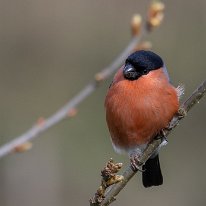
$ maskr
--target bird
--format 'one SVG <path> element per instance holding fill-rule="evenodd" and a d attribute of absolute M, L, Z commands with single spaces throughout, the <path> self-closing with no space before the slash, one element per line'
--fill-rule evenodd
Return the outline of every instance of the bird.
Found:
<path fill-rule="evenodd" d="M 147 188 L 153 186 L 158 186 L 163 184 L 163 178 L 160 166 L 159 157 L 159 149 L 153 153 L 153 154 L 142 167 L 142 170 L 138 166 L 138 160 L 149 143 L 160 134 L 161 134 L 164 128 L 168 128 L 169 123 L 174 115 L 178 114 L 179 104 L 179 100 L 184 91 L 183 86 L 174 87 L 171 82 L 165 65 L 161 57 L 152 51 L 140 50 L 129 55 L 125 61 L 125 64 L 119 69 L 115 75 L 106 95 L 105 101 L 106 119 L 114 150 L 118 153 L 128 153 L 131 163 L 132 169 L 142 171 L 142 177 L 143 186 Z"/>

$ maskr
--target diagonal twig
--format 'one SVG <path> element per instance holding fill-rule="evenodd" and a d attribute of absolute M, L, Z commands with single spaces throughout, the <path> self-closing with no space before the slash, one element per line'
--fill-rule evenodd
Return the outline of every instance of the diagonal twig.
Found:
<path fill-rule="evenodd" d="M 23 145 L 31 140 L 40 136 L 40 134 L 44 132 L 50 128 L 66 118 L 72 117 L 76 111 L 74 112 L 75 108 L 84 100 L 96 90 L 102 82 L 102 81 L 106 79 L 110 76 L 122 65 L 124 61 L 130 53 L 136 49 L 139 44 L 142 37 L 145 33 L 150 32 L 154 28 L 160 25 L 162 21 L 163 17 L 164 5 L 162 2 L 154 2 L 150 4 L 148 12 L 149 14 L 146 21 L 144 26 L 142 26 L 141 21 L 141 16 L 135 14 L 135 18 L 131 21 L 131 26 L 133 37 L 127 46 L 113 62 L 107 67 L 103 69 L 95 75 L 94 80 L 87 85 L 75 96 L 56 112 L 52 115 L 46 119 L 42 119 L 36 123 L 33 127 L 28 130 L 21 135 L 15 138 L 11 141 L 0 147 L 0 158 L 1 158 L 10 153 L 14 151 L 23 151 L 32 146 L 30 145 Z"/>
<path fill-rule="evenodd" d="M 165 132 L 165 136 L 168 136 L 171 131 L 178 125 L 180 120 L 184 118 L 189 111 L 195 104 L 199 102 L 200 99 L 205 95 L 206 91 L 206 79 L 191 95 L 181 106 L 179 111 L 182 114 L 177 117 L 174 117 L 171 122 L 172 127 L 171 130 L 166 130 Z M 123 181 L 120 182 L 113 186 L 105 195 L 105 199 L 98 205 L 105 206 L 106 206 L 113 202 L 119 193 L 126 185 L 130 179 L 134 176 L 136 172 L 133 171 L 129 165 L 124 172 L 122 176 L 124 177 Z M 145 163 L 162 142 L 162 138 L 156 138 L 151 142 L 145 150 L 143 154 L 139 159 L 140 162 L 138 166 L 140 166 Z"/>
<path fill-rule="evenodd" d="M 97 73 L 94 80 L 83 88 L 80 92 L 69 101 L 66 105 L 61 108 L 51 116 L 48 118 L 43 120 L 40 124 L 38 123 L 37 123 L 31 128 L 27 131 L 21 135 L 15 138 L 11 141 L 0 147 L 0 158 L 1 158 L 10 153 L 17 147 L 35 138 L 39 137 L 39 135 L 58 123 L 64 119 L 70 117 L 69 113 L 75 108 L 84 100 L 97 89 L 102 82 L 102 80 L 109 78 L 109 76 L 115 72 L 123 63 L 126 58 L 136 47 L 139 42 L 145 31 L 144 28 L 143 31 L 138 35 L 140 36 L 134 36 L 131 40 L 128 45 L 112 63 L 107 67 L 101 70 L 101 72 Z"/>

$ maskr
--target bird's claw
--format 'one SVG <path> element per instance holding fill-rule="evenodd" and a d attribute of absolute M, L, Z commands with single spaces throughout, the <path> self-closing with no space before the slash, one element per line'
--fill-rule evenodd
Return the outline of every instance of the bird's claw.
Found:
<path fill-rule="evenodd" d="M 167 128 L 163 128 L 165 129 L 161 129 L 154 139 L 158 140 L 159 139 L 166 139 L 166 135 L 168 130 L 170 129 Z"/>
<path fill-rule="evenodd" d="M 159 134 L 161 138 L 166 138 L 166 130 L 169 128 L 164 129 L 160 130 L 160 133 Z"/>
<path fill-rule="evenodd" d="M 142 170 L 140 164 L 141 166 L 141 161 L 140 163 L 139 159 L 137 155 L 130 157 L 130 163 L 131 167 L 134 172 L 141 171 L 139 172 L 143 172 L 146 170 Z"/>
<path fill-rule="evenodd" d="M 166 137 L 166 134 L 168 130 L 168 128 L 167 128 L 160 130 L 159 134 L 154 138 L 157 140 L 161 139 L 162 143 L 161 141 L 161 146 L 163 146 L 167 145 L 168 141 Z"/>
<path fill-rule="evenodd" d="M 165 129 L 165 130 L 170 131 L 172 130 L 174 126 L 173 122 L 170 122 Z"/>
<path fill-rule="evenodd" d="M 178 119 L 180 119 L 186 116 L 187 114 L 187 112 L 184 108 L 180 107 L 177 114 L 178 115 Z"/>

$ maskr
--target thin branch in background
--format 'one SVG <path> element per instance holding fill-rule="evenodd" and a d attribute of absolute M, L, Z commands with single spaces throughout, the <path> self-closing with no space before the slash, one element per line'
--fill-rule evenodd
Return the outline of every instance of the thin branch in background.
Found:
<path fill-rule="evenodd" d="M 164 133 L 165 136 L 168 136 L 171 131 L 178 125 L 179 125 L 179 121 L 184 118 L 189 111 L 195 104 L 199 103 L 200 99 L 205 95 L 206 91 L 206 79 L 180 107 L 178 116 L 175 116 L 170 123 L 171 127 L 170 130 L 165 130 Z M 126 185 L 131 178 L 137 173 L 132 170 L 130 164 L 126 169 L 124 173 L 122 174 L 123 178 L 123 180 L 113 186 L 107 191 L 102 195 L 105 196 L 105 197 L 101 203 L 95 202 L 91 202 L 90 200 L 90 205 L 97 206 L 106 206 L 113 202 L 116 198 L 116 197 L 119 193 Z M 139 160 L 138 166 L 141 167 L 149 158 L 160 145 L 163 141 L 160 135 L 158 139 L 158 137 L 153 140 L 152 141 L 145 150 Z"/>
<path fill-rule="evenodd" d="M 64 106 L 51 116 L 49 118 L 45 119 L 43 124 L 39 124 L 37 123 L 30 129 L 24 133 L 8 143 L 0 147 L 0 158 L 1 158 L 15 150 L 15 148 L 25 143 L 26 142 L 33 140 L 35 138 L 39 137 L 39 135 L 66 118 L 71 118 L 68 114 L 82 102 L 98 88 L 102 81 L 102 80 L 107 79 L 110 75 L 114 73 L 114 71 L 122 65 L 124 60 L 131 52 L 136 46 L 140 40 L 141 36 L 137 36 L 133 38 L 129 44 L 119 56 L 115 59 L 113 63 L 104 69 L 95 76 L 95 80 L 86 86 Z"/>
<path fill-rule="evenodd" d="M 63 119 L 72 117 L 75 112 L 76 115 L 76 107 L 95 91 L 103 81 L 111 76 L 124 62 L 128 55 L 136 49 L 138 44 L 139 44 L 142 37 L 147 32 L 151 31 L 151 26 L 148 30 L 148 26 L 144 26 L 140 30 L 141 24 L 141 19 L 136 18 L 136 23 L 133 17 L 132 26 L 137 29 L 132 31 L 133 37 L 126 48 L 120 54 L 109 66 L 103 69 L 95 75 L 95 80 L 87 85 L 75 96 L 64 106 L 47 119 L 41 118 L 41 121 L 39 121 L 31 128 L 27 131 L 21 135 L 15 138 L 11 141 L 0 147 L 0 158 L 5 156 L 12 152 L 17 151 L 25 151 L 32 147 L 27 147 L 27 143 L 35 138 L 39 137 L 41 133 L 42 133 L 63 120 Z M 146 24 L 147 25 L 150 21 L 149 17 Z M 152 27 L 159 26 L 154 24 Z M 150 18 L 153 19 L 155 15 Z M 150 9 L 151 11 L 151 6 Z"/>

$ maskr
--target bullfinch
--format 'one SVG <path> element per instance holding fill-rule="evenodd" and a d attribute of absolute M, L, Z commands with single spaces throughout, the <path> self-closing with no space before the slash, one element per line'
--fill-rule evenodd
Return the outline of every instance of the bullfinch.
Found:
<path fill-rule="evenodd" d="M 120 153 L 125 152 L 129 155 L 131 162 L 132 169 L 139 169 L 137 165 L 138 159 L 141 155 L 149 142 L 159 134 L 161 133 L 162 129 L 166 128 L 173 117 L 178 112 L 179 104 L 179 98 L 183 92 L 183 88 L 179 87 L 175 88 L 171 83 L 165 66 L 160 56 L 150 51 L 139 50 L 128 56 L 123 67 L 120 68 L 115 75 L 105 99 L 106 119 L 110 134 L 113 146 L 116 152 Z M 142 179 L 144 187 L 157 186 L 163 184 L 163 179 L 160 167 L 158 152 L 157 150 L 147 161 L 143 166 L 142 171 Z"/>

